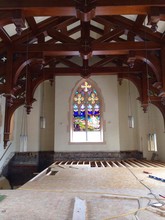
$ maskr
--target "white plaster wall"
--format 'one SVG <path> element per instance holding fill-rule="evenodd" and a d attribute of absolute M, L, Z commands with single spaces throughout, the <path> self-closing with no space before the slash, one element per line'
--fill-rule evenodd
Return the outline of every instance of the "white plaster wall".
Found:
<path fill-rule="evenodd" d="M 157 155 L 158 153 L 158 158 L 155 159 L 160 159 L 161 161 L 165 161 L 165 143 L 164 122 L 163 117 L 161 113 L 158 108 L 151 104 L 149 106 L 147 113 L 144 113 L 140 105 L 140 103 L 137 107 L 138 111 L 139 129 L 139 135 L 140 149 L 143 153 L 143 157 L 149 160 L 151 160 L 153 153 L 153 152 L 148 151 L 148 143 L 147 139 L 148 137 L 148 133 L 156 133 L 157 137 L 157 142 L 158 150 Z"/>
<path fill-rule="evenodd" d="M 90 144 L 89 143 L 83 144 L 69 143 L 69 103 L 72 90 L 75 86 L 77 82 L 82 78 L 78 77 L 72 77 L 70 76 L 66 77 L 59 76 L 61 77 L 56 77 L 55 92 L 55 146 L 54 150 L 57 152 L 74 151 L 120 151 L 119 140 L 119 135 L 118 102 L 118 97 L 117 76 L 103 76 L 105 77 L 98 76 L 94 76 L 90 78 L 95 81 L 101 90 L 102 95 L 104 99 L 105 107 L 103 115 L 104 115 L 104 143 L 100 143 Z"/>
<path fill-rule="evenodd" d="M 8 142 L 6 146 L 4 146 L 4 128 L 5 112 L 5 107 L 6 99 L 2 94 L 0 97 L 0 174 L 4 166 L 8 163 L 10 159 L 13 155 L 14 150 L 15 152 L 15 147 L 10 140 L 9 142 Z"/>
<path fill-rule="evenodd" d="M 41 89 L 44 89 L 44 93 L 43 97 L 41 96 L 41 100 L 43 99 L 43 102 L 41 101 L 40 110 L 41 112 L 44 111 L 44 115 L 46 119 L 46 126 L 44 129 L 40 128 L 40 150 L 43 151 L 54 151 L 54 104 L 55 100 L 54 95 L 55 97 L 54 86 L 54 82 L 51 86 L 49 81 L 45 81 L 44 84 L 44 88 L 43 85 L 40 86 L 41 90 L 41 95 L 42 93 L 43 95 L 43 90 Z M 44 104 L 44 109 L 43 107 Z"/>
<path fill-rule="evenodd" d="M 137 102 L 138 92 L 136 88 L 132 83 L 127 80 L 123 80 L 121 85 L 118 86 L 119 96 L 119 114 L 120 142 L 120 150 L 123 151 L 135 150 L 139 150 L 138 128 L 137 108 Z M 129 108 L 130 109 L 132 109 L 131 114 L 134 118 L 134 122 L 135 124 L 134 128 L 129 128 L 128 123 Z M 130 91 L 130 96 L 129 93 L 129 89 Z M 131 106 L 131 107 L 128 106 L 132 105 Z"/>
<path fill-rule="evenodd" d="M 165 129 L 164 125 L 165 126 L 163 117 L 159 109 L 154 106 L 153 105 L 153 109 L 152 113 L 154 117 L 153 116 L 154 120 L 154 123 L 152 127 L 154 133 L 155 132 L 157 136 L 157 144 L 158 150 L 157 155 L 158 153 L 158 159 L 165 162 Z"/>
<path fill-rule="evenodd" d="M 38 88 L 35 93 L 34 97 L 37 101 L 33 103 L 31 111 L 29 115 L 27 115 L 27 127 L 28 143 L 28 147 L 27 151 L 32 152 L 32 151 L 34 152 L 39 151 L 40 137 L 39 123 L 40 113 L 39 115 L 40 109 L 40 91 Z M 15 149 L 18 153 L 20 150 L 20 140 L 21 128 L 23 113 L 23 106 L 22 106 L 18 108 L 15 113 L 15 123 L 14 141 Z"/>
<path fill-rule="evenodd" d="M 3 153 L 4 147 L 4 140 L 3 142 L 4 138 L 4 127 L 5 113 L 5 107 L 6 101 L 5 97 L 1 95 L 0 98 L 0 152 Z"/>

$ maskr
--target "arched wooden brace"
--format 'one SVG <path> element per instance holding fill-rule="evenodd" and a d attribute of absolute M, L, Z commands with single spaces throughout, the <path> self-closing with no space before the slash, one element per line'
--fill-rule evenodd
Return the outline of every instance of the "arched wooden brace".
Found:
<path fill-rule="evenodd" d="M 122 74 L 124 79 L 130 80 L 135 86 L 137 89 L 139 93 L 140 95 L 141 93 L 141 88 L 140 83 L 140 79 L 136 78 L 137 77 L 132 77 L 128 74 L 123 74 L 125 73 Z"/>
<path fill-rule="evenodd" d="M 153 71 L 155 75 L 158 82 L 160 82 L 162 77 L 160 76 L 162 75 L 161 72 L 161 64 L 159 59 L 154 54 L 150 53 L 146 54 L 145 52 L 136 52 L 134 53 L 134 57 L 135 61 L 137 59 L 142 61 L 149 65 Z M 129 59 L 131 59 L 131 57 L 129 57 L 127 62 L 129 63 Z"/>
<path fill-rule="evenodd" d="M 47 80 L 50 80 L 51 83 L 54 78 L 54 74 L 56 73 L 51 72 L 53 73 L 46 74 L 44 73 L 44 69 L 40 70 L 43 72 L 39 75 L 41 76 L 39 77 L 34 81 L 32 82 L 31 91 L 32 97 L 34 97 L 34 94 L 38 86 L 43 82 Z"/>
<path fill-rule="evenodd" d="M 22 105 L 25 105 L 25 107 L 27 110 L 27 114 L 29 114 L 33 102 L 36 101 L 33 97 L 34 97 L 35 90 L 36 90 L 40 83 L 44 82 L 46 80 L 52 80 L 54 76 L 54 74 L 48 74 L 44 75 L 44 71 L 42 71 L 42 73 L 38 79 L 32 83 L 31 80 L 30 73 L 27 80 L 28 85 L 27 83 L 28 90 L 27 93 L 28 98 L 26 101 L 25 99 L 15 100 L 14 97 L 10 96 L 6 96 L 5 116 L 4 131 L 4 149 L 7 145 L 7 143 L 10 139 L 10 130 L 11 120 L 12 116 L 17 108 L 18 108 Z"/>
<path fill-rule="evenodd" d="M 5 114 L 4 132 L 4 148 L 6 148 L 7 144 L 7 143 L 10 139 L 10 128 L 11 120 L 12 116 L 16 109 L 22 105 L 23 105 L 24 100 L 20 100 L 20 101 L 14 104 L 13 103 L 14 101 L 12 97 L 10 96 L 6 96 Z"/>
<path fill-rule="evenodd" d="M 139 93 L 140 97 L 136 99 L 139 100 L 142 104 L 142 99 L 141 95 L 142 93 L 142 89 L 140 85 L 142 84 L 140 83 L 139 79 L 128 76 L 128 74 L 124 74 L 120 75 L 121 78 L 129 80 L 135 85 Z M 151 101 L 151 103 L 157 107 L 160 111 L 162 114 L 164 121 L 164 130 L 165 128 L 165 105 L 163 105 L 161 101 Z"/>
<path fill-rule="evenodd" d="M 24 100 L 25 99 L 17 100 L 15 101 L 11 96 L 7 96 L 6 98 L 5 115 L 4 132 L 4 148 L 8 147 L 7 146 L 8 141 L 10 141 L 10 133 L 11 123 L 11 119 L 13 115 L 17 108 L 18 108 L 23 105 L 25 105 Z M 32 107 L 32 103 L 37 100 L 33 99 L 31 103 L 30 104 Z"/>
<path fill-rule="evenodd" d="M 160 102 L 155 101 L 151 101 L 151 103 L 157 107 L 160 111 L 162 114 L 164 122 L 164 133 L 165 131 L 165 105 L 164 105 Z"/>
<path fill-rule="evenodd" d="M 143 111 L 145 112 L 147 111 L 148 103 L 148 96 L 146 92 L 146 95 L 144 91 L 143 93 L 143 89 L 144 86 L 145 88 L 145 91 L 147 87 L 146 86 L 146 82 L 147 84 L 146 78 L 142 77 L 142 79 L 139 79 L 136 77 L 129 76 L 131 75 L 128 73 L 126 74 L 122 74 L 122 76 L 123 78 L 131 81 L 136 87 L 139 93 L 139 97 L 137 97 L 137 101 L 138 99 L 141 103 L 142 108 L 143 106 Z M 142 88 L 141 84 L 142 86 L 143 84 L 143 86 Z"/>
<path fill-rule="evenodd" d="M 16 71 L 15 73 L 14 80 L 14 85 L 16 85 L 16 83 L 23 69 L 28 65 L 33 62 L 40 62 L 42 64 L 44 62 L 43 58 L 29 58 L 29 59 L 24 61 L 19 67 Z"/>

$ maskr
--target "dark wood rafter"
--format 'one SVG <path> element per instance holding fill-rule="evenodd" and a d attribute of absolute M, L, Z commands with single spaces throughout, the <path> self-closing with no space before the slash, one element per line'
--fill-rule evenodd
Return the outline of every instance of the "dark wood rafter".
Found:
<path fill-rule="evenodd" d="M 4 137 L 5 145 L 9 139 L 10 133 L 10 122 L 13 112 L 20 106 L 24 104 L 29 114 L 34 100 L 34 93 L 39 84 L 46 80 L 52 81 L 55 76 L 71 76 L 80 75 L 85 78 L 95 75 L 117 75 L 120 83 L 125 79 L 131 80 L 135 85 L 139 92 L 139 99 L 144 110 L 146 112 L 149 101 L 159 108 L 165 120 L 165 66 L 164 62 L 165 52 L 165 29 L 162 33 L 158 31 L 159 23 L 165 21 L 165 0 L 146 1 L 138 0 L 130 3 L 130 0 L 118 0 L 114 1 L 110 0 L 52 0 L 48 1 L 40 0 L 36 1 L 28 0 L 29 1 L 21 0 L 16 1 L 2 0 L 0 3 L 0 93 L 6 96 L 5 132 Z M 11 36 L 5 27 L 7 24 L 13 24 L 17 33 Z M 35 16 L 49 16 L 39 23 Z M 136 16 L 133 20 L 121 15 L 130 15 Z M 76 57 L 79 62 L 76 62 Z"/>

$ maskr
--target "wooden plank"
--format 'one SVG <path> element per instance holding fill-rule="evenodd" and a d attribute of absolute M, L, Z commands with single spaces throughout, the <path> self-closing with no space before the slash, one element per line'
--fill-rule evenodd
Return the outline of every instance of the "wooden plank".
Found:
<path fill-rule="evenodd" d="M 95 167 L 98 167 L 97 161 L 93 162 L 95 163 Z"/>
<path fill-rule="evenodd" d="M 147 167 L 155 167 L 148 164 L 143 161 L 139 160 L 141 161 L 138 161 Z"/>
<path fill-rule="evenodd" d="M 131 166 L 136 167 L 140 167 L 132 161 L 128 160 L 127 161 Z"/>
<path fill-rule="evenodd" d="M 114 168 L 115 167 L 120 167 L 113 161 L 111 161 Z"/>
<path fill-rule="evenodd" d="M 118 163 L 120 167 L 122 167 L 126 168 L 121 162 L 117 161 L 117 163 Z"/>
<path fill-rule="evenodd" d="M 165 164 L 161 162 L 155 161 L 150 161 L 150 164 L 151 162 L 154 166 L 154 164 L 160 167 L 165 167 Z M 147 161 L 145 160 L 141 160 L 145 162 Z M 148 160 L 148 162 L 149 162 L 149 161 Z"/>
<path fill-rule="evenodd" d="M 112 167 L 108 161 L 104 161 L 107 163 L 108 167 Z"/>
<path fill-rule="evenodd" d="M 105 166 L 101 160 L 100 162 L 102 167 L 106 167 Z"/>
<path fill-rule="evenodd" d="M 146 167 L 144 165 L 137 161 L 133 160 L 133 163 L 137 164 L 139 167 Z"/>
<path fill-rule="evenodd" d="M 143 161 L 146 163 L 149 165 L 150 165 L 157 168 L 160 166 L 148 161 Z"/>
<path fill-rule="evenodd" d="M 133 168 L 131 165 L 124 161 L 121 162 L 127 167 Z"/>
<path fill-rule="evenodd" d="M 160 166 L 161 167 L 165 167 L 165 163 L 158 161 L 152 161 L 152 163 L 153 163 Z"/>
<path fill-rule="evenodd" d="M 75 200 L 74 207 L 72 220 L 85 220 L 86 218 L 86 201 L 81 199 L 77 197 L 75 197 Z"/>

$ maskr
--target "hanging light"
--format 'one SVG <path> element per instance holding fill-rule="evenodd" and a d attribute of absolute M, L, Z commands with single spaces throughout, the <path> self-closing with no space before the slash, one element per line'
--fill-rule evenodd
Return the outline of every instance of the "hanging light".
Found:
<path fill-rule="evenodd" d="M 153 126 L 153 124 L 152 115 L 149 114 L 153 113 L 151 111 L 151 105 L 150 107 L 151 102 L 150 97 L 150 93 L 149 78 L 150 78 L 148 69 L 148 65 L 146 66 L 147 70 L 146 68 L 147 75 L 147 79 L 148 95 L 148 151 L 151 151 L 156 152 L 157 150 L 157 140 L 156 133 L 153 131 L 155 130 Z M 146 54 L 146 60 L 147 58 L 147 52 Z M 151 119 L 150 117 L 151 115 Z M 151 127 L 152 125 L 152 129 Z"/>
<path fill-rule="evenodd" d="M 129 128 L 134 128 L 134 117 L 131 115 L 129 115 L 128 118 L 128 124 Z"/>
<path fill-rule="evenodd" d="M 22 117 L 21 129 L 20 138 L 20 152 L 27 152 L 27 148 L 28 148 L 27 144 L 28 140 L 27 127 L 27 114 L 25 109 L 27 106 L 27 96 L 28 80 L 28 64 L 26 64 L 26 68 L 25 72 L 26 70 L 25 77 L 25 98 L 23 110 Z M 27 46 L 26 55 L 26 59 L 28 62 L 28 39 L 27 41 Z"/>
<path fill-rule="evenodd" d="M 128 83 L 128 99 L 129 97 L 128 104 L 128 124 L 129 128 L 134 128 L 134 118 L 132 114 L 132 108 L 131 97 L 130 84 L 130 80 Z"/>
<path fill-rule="evenodd" d="M 157 142 L 156 133 L 149 133 L 148 136 L 148 151 L 155 151 L 153 152 L 157 151 Z"/>
<path fill-rule="evenodd" d="M 44 116 L 40 116 L 40 128 L 45 129 L 46 125 L 46 120 Z"/>
<path fill-rule="evenodd" d="M 40 127 L 41 129 L 45 129 L 46 127 L 46 120 L 44 112 L 44 81 L 43 83 L 42 90 L 41 105 L 41 110 L 40 123 Z"/>
<path fill-rule="evenodd" d="M 21 127 L 20 140 L 20 152 L 27 152 L 27 142 L 28 138 L 27 131 L 27 115 L 25 109 L 26 108 L 23 108 L 22 119 Z"/>
<path fill-rule="evenodd" d="M 148 112 L 148 131 L 149 129 L 148 134 L 148 151 L 157 152 L 157 140 L 156 133 L 154 131 L 155 129 L 153 127 L 152 114 L 150 119 L 150 103 L 149 101 Z M 151 127 L 152 124 L 152 129 Z"/>

